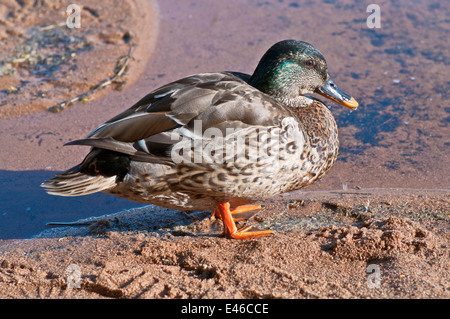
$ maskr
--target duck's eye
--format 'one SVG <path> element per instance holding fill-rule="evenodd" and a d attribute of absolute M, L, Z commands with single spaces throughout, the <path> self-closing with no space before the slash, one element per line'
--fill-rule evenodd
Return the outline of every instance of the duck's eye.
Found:
<path fill-rule="evenodd" d="M 314 60 L 310 59 L 306 61 L 305 64 L 310 67 L 313 67 L 315 64 Z"/>

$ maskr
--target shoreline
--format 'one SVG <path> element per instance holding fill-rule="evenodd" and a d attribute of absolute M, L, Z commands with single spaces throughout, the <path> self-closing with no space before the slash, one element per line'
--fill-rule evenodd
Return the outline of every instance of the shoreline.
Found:
<path fill-rule="evenodd" d="M 450 294 L 447 287 L 449 275 L 448 244 L 448 214 L 445 210 L 449 203 L 448 191 L 421 193 L 378 191 L 344 192 L 337 190 L 333 192 L 311 192 L 307 194 L 290 194 L 264 203 L 266 207 L 247 222 L 260 228 L 277 230 L 273 236 L 247 241 L 231 240 L 220 237 L 222 224 L 207 212 L 189 214 L 148 206 L 90 219 L 83 226 L 54 228 L 42 233 L 40 238 L 0 241 L 0 298 L 95 298 L 207 299 L 224 298 L 241 299 L 268 298 L 448 298 Z M 67 269 L 74 265 L 80 270 L 79 287 L 71 290 Z M 380 285 L 375 289 L 367 285 L 369 266 L 380 271 Z"/>

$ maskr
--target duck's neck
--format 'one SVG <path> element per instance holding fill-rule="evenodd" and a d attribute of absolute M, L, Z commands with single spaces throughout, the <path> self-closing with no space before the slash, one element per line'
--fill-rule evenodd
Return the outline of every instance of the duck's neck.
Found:
<path fill-rule="evenodd" d="M 259 77 L 254 75 L 249 79 L 248 83 L 260 91 L 270 96 L 276 100 L 284 104 L 289 107 L 305 107 L 310 105 L 315 101 L 307 96 L 297 95 L 298 93 L 291 97 L 276 85 L 273 83 L 273 79 L 269 79 L 265 77 Z"/>
<path fill-rule="evenodd" d="M 289 98 L 273 96 L 276 100 L 284 104 L 289 107 L 294 108 L 301 108 L 310 106 L 314 101 L 314 100 L 306 96 L 300 96 L 293 98 Z"/>

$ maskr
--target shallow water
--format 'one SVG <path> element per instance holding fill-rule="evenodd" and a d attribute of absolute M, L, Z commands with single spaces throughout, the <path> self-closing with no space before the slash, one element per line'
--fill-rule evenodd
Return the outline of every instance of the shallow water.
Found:
<path fill-rule="evenodd" d="M 349 187 L 389 187 L 448 188 L 450 167 L 447 160 L 449 153 L 449 117 L 448 95 L 449 47 L 447 36 L 450 26 L 448 18 L 450 5 L 437 2 L 421 1 L 384 1 L 379 3 L 381 14 L 381 28 L 370 29 L 367 25 L 367 6 L 372 2 L 326 0 L 321 2 L 291 1 L 229 1 L 220 8 L 214 8 L 202 1 L 161 4 L 162 22 L 169 22 L 177 27 L 169 27 L 171 40 L 163 39 L 150 64 L 150 69 L 173 62 L 169 70 L 157 71 L 164 76 L 154 82 L 161 83 L 178 78 L 189 73 L 225 69 L 251 73 L 260 56 L 272 44 L 282 39 L 294 38 L 306 41 L 317 47 L 326 57 L 330 73 L 336 84 L 356 98 L 361 105 L 354 113 L 329 101 L 339 127 L 341 147 L 339 160 L 332 172 L 318 184 L 316 188 Z M 177 43 L 177 48 L 173 48 L 173 43 Z M 177 59 L 182 53 L 183 59 Z"/>
<path fill-rule="evenodd" d="M 70 220 L 113 212 L 126 207 L 139 206 L 134 202 L 122 201 L 111 196 L 74 199 L 57 199 L 43 193 L 39 186 L 42 177 L 50 177 L 54 172 L 43 171 L 48 165 L 54 170 L 64 170 L 82 159 L 87 149 L 65 150 L 45 144 L 59 138 L 59 146 L 68 140 L 82 137 L 101 123 L 130 105 L 156 87 L 193 73 L 222 70 L 230 70 L 251 73 L 265 50 L 279 40 L 293 38 L 311 43 L 323 53 L 327 60 L 330 73 L 337 85 L 357 99 L 361 106 L 353 112 L 329 102 L 339 127 L 341 149 L 338 161 L 326 177 L 308 190 L 355 188 L 430 188 L 449 189 L 449 133 L 450 107 L 448 103 L 449 44 L 447 35 L 450 30 L 449 12 L 450 4 L 430 1 L 380 1 L 381 17 L 381 28 L 370 29 L 367 25 L 367 6 L 372 2 L 325 0 L 321 2 L 274 0 L 227 1 L 222 3 L 206 1 L 160 1 L 160 31 L 155 50 L 141 79 L 126 90 L 89 103 L 89 112 L 84 105 L 76 105 L 57 116 L 50 113 L 40 113 L 23 117 L 0 120 L 0 147 L 6 140 L 17 139 L 18 147 L 45 154 L 37 161 L 18 160 L 13 156 L 2 156 L 0 163 L 1 179 L 0 238 L 21 238 L 30 236 L 43 229 L 47 221 Z M 52 132 L 55 136 L 47 134 L 37 148 L 33 142 L 33 136 L 43 132 Z M 15 131 L 15 123 L 30 122 L 27 131 Z M 68 129 L 56 131 L 58 125 Z M 84 116 L 82 121 L 77 120 L 80 114 Z"/>

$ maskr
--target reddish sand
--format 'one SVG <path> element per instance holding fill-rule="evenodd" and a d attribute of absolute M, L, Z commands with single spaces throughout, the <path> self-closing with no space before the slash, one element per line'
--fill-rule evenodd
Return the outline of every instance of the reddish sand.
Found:
<path fill-rule="evenodd" d="M 130 43 L 135 46 L 123 90 L 119 92 L 110 86 L 59 113 L 41 111 L 60 99 L 26 105 L 33 91 L 22 91 L 14 105 L 0 103 L 0 166 L 2 178 L 0 221 L 20 226 L 16 219 L 44 228 L 45 220 L 62 221 L 67 205 L 80 214 L 70 220 L 89 217 L 84 211 L 94 210 L 96 215 L 110 215 L 90 219 L 75 227 L 52 228 L 31 239 L 22 239 L 20 230 L 0 241 L 0 298 L 449 298 L 449 199 L 448 132 L 443 85 L 447 76 L 445 54 L 445 30 L 442 26 L 448 7 L 435 8 L 419 2 L 420 17 L 406 4 L 382 4 L 383 28 L 377 31 L 366 29 L 366 5 L 353 1 L 316 4 L 295 2 L 257 1 L 247 5 L 237 1 L 211 2 L 160 1 L 159 10 L 152 1 L 134 0 L 116 2 L 112 0 L 92 5 L 83 14 L 85 26 L 99 48 L 85 53 L 91 56 L 76 61 L 80 74 L 65 73 L 74 90 L 58 91 L 63 100 L 84 91 L 86 78 L 89 86 L 109 77 L 118 58 L 129 51 L 122 37 L 128 30 L 133 36 Z M 247 222 L 276 232 L 274 236 L 246 241 L 228 240 L 219 236 L 222 224 L 205 213 L 188 214 L 149 206 L 118 214 L 114 199 L 58 202 L 59 206 L 39 188 L 39 180 L 79 163 L 87 152 L 85 147 L 61 147 L 64 143 L 84 136 L 104 121 L 126 108 L 156 87 L 190 74 L 218 70 L 230 70 L 251 73 L 259 58 L 272 43 L 287 38 L 301 39 L 317 46 L 326 56 L 334 81 L 358 100 L 362 106 L 351 114 L 343 108 L 332 106 L 340 128 L 341 156 L 326 178 L 306 190 L 265 200 L 265 208 Z M 21 29 L 5 23 L 0 24 L 0 38 L 19 36 L 33 23 L 46 25 L 39 10 L 12 1 L 0 13 L 1 23 L 12 9 Z M 16 215 L 8 209 L 21 206 L 25 213 Z M 62 76 L 55 87 L 66 87 Z M 430 34 L 426 21 L 435 21 Z M 16 80 L 0 90 L 21 84 Z M 35 206 L 43 207 L 42 213 L 35 215 Z M 27 204 L 15 203 L 19 199 Z"/>

